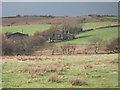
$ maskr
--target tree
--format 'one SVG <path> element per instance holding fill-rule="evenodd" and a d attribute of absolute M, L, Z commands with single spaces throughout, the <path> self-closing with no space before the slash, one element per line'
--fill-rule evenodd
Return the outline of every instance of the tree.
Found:
<path fill-rule="evenodd" d="M 66 44 L 62 46 L 61 47 L 62 53 L 65 54 L 74 54 L 76 47 L 75 45 L 70 44 Z"/>
<path fill-rule="evenodd" d="M 59 26 L 61 25 L 54 25 L 49 29 L 45 31 L 40 33 L 35 33 L 38 34 L 39 34 L 46 38 L 48 41 L 49 39 L 50 44 L 51 43 L 55 42 L 55 40 L 63 40 L 61 41 L 67 40 L 71 40 L 75 39 L 75 35 L 80 34 L 78 33 L 82 32 L 82 28 L 81 25 L 77 24 L 62 24 L 64 25 Z"/>
<path fill-rule="evenodd" d="M 95 38 L 90 40 L 90 44 L 93 45 L 94 52 L 97 54 L 100 48 L 100 47 L 105 46 L 105 40 L 104 40 L 100 38 Z"/>

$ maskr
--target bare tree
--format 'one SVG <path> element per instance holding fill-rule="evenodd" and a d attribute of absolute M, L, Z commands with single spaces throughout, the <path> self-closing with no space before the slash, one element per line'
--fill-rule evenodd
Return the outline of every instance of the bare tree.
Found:
<path fill-rule="evenodd" d="M 76 46 L 71 44 L 66 44 L 62 46 L 61 45 L 62 54 L 74 54 L 75 52 Z"/>
<path fill-rule="evenodd" d="M 100 47 L 105 46 L 106 43 L 104 42 L 106 41 L 100 38 L 93 38 L 95 39 L 91 39 L 90 42 L 93 47 L 90 47 L 95 50 L 93 51 L 97 54 L 100 48 Z"/>

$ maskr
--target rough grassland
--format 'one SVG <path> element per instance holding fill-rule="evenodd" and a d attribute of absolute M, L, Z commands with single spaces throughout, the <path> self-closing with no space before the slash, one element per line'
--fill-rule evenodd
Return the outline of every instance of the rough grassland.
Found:
<path fill-rule="evenodd" d="M 6 26 L 2 27 L 2 33 L 11 32 L 21 32 L 24 31 L 22 32 L 30 35 L 32 35 L 36 32 L 39 31 L 43 31 L 49 29 L 51 26 L 51 24 L 31 24 L 29 25 L 25 25 L 11 26 Z"/>
<path fill-rule="evenodd" d="M 95 30 L 82 33 L 81 33 L 78 35 L 76 35 L 76 38 L 78 38 L 70 41 L 69 41 L 54 43 L 57 45 L 65 44 L 69 43 L 80 44 L 89 44 L 91 39 L 96 38 L 101 38 L 105 40 L 108 40 L 113 38 L 118 37 L 118 27 L 112 27 L 114 28 L 109 28 L 99 29 Z"/>
<path fill-rule="evenodd" d="M 3 88 L 117 88 L 118 86 L 118 55 L 116 54 L 108 54 L 110 55 L 105 54 L 103 55 L 76 55 L 64 56 L 66 55 L 58 56 L 39 56 L 40 60 L 35 60 L 37 59 L 32 60 L 28 61 L 30 60 L 21 61 L 23 60 L 16 60 L 19 58 L 39 58 L 37 57 L 29 56 L 25 56 L 7 57 L 2 60 L 3 62 L 3 84 Z M 34 75 L 30 73 L 29 74 L 20 70 L 25 67 L 29 68 L 38 66 L 38 67 L 34 69 L 40 68 L 40 69 L 44 67 L 44 66 L 48 66 L 51 65 L 54 69 L 56 65 L 57 70 L 59 68 L 62 66 L 64 70 L 59 73 L 57 71 L 45 72 L 38 75 Z M 77 78 L 81 78 L 88 83 L 86 84 L 88 85 L 81 85 L 83 86 L 77 85 L 75 86 L 73 85 L 69 82 L 69 78 Z M 53 74 L 58 75 L 59 79 L 60 77 L 60 81 L 59 83 L 55 82 L 48 82 L 48 78 Z"/>

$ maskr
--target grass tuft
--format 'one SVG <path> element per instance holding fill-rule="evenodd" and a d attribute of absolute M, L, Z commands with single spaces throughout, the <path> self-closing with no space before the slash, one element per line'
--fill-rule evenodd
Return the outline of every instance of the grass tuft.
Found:
<path fill-rule="evenodd" d="M 60 78 L 56 75 L 53 75 L 48 78 L 48 82 L 54 82 L 59 83 L 60 82 Z"/>
<path fill-rule="evenodd" d="M 80 85 L 80 86 L 88 84 L 85 82 L 87 81 L 85 81 L 80 78 L 70 78 L 69 81 L 72 85 Z"/>

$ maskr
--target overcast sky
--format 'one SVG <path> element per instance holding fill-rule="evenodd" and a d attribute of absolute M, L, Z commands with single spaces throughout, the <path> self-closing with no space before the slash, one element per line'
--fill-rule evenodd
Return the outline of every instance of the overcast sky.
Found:
<path fill-rule="evenodd" d="M 43 2 L 45 3 L 41 2 L 3 2 L 2 5 L 2 16 L 4 17 L 18 15 L 16 14 L 25 15 L 46 15 L 63 16 L 79 16 L 91 14 L 101 14 L 101 15 L 105 14 L 114 15 L 118 15 L 118 3 L 116 2 L 55 2 L 57 3 L 53 2 Z"/>

